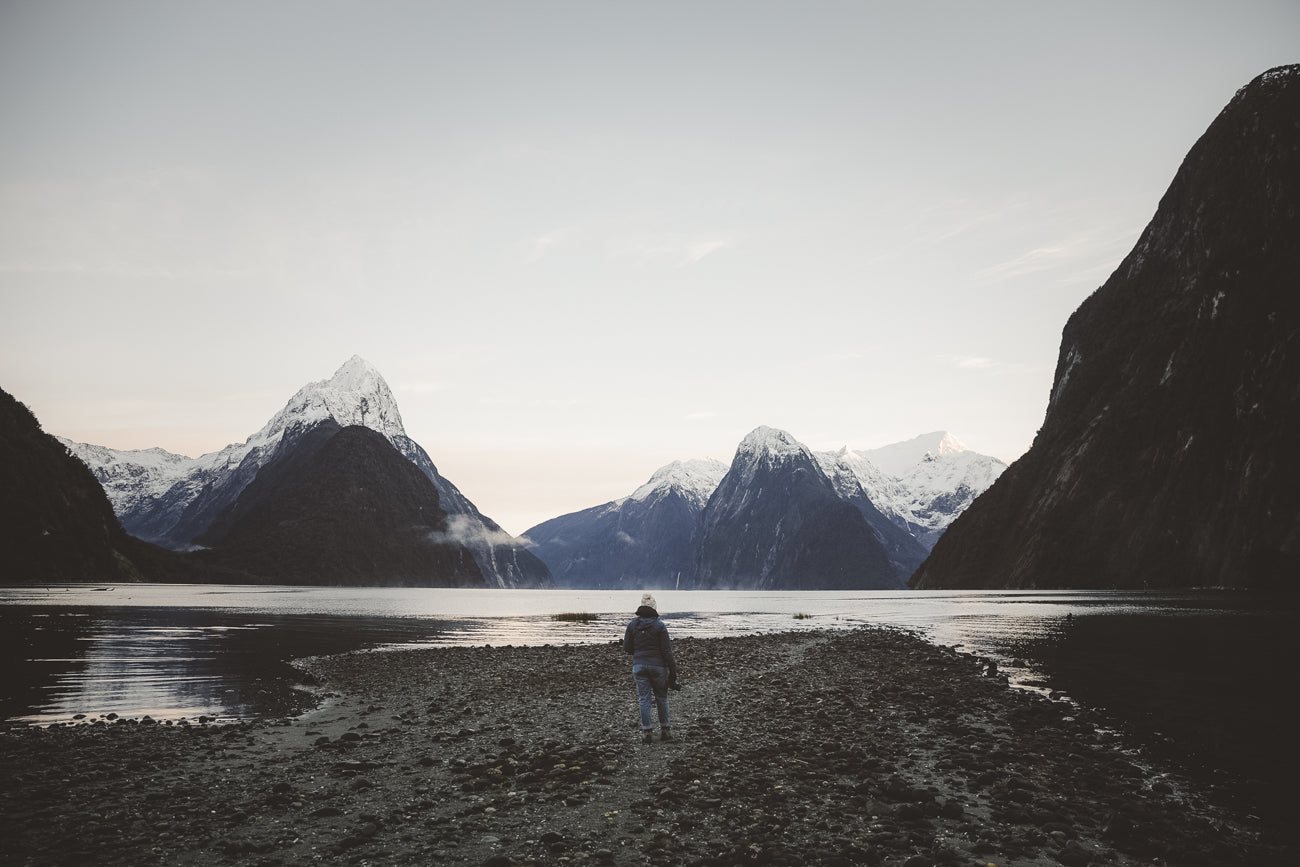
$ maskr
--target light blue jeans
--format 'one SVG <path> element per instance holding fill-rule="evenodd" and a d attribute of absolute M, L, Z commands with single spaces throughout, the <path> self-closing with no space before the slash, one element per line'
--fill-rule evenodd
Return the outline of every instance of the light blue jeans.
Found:
<path fill-rule="evenodd" d="M 656 707 L 661 728 L 670 728 L 668 693 L 668 669 L 663 666 L 644 664 L 637 664 L 632 666 L 632 671 L 637 690 L 641 727 L 644 732 L 653 729 L 652 706 Z"/>

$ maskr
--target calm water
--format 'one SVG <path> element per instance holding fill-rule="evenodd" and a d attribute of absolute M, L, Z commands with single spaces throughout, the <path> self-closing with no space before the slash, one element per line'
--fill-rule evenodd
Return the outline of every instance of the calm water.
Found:
<path fill-rule="evenodd" d="M 105 590 L 71 585 L 34 588 L 0 588 L 0 719 L 31 723 L 69 721 L 77 714 L 167 718 L 240 718 L 291 713 L 306 705 L 288 660 L 364 647 L 589 643 L 616 640 L 639 601 L 639 592 L 255 587 L 208 585 L 124 585 Z M 1012 592 L 656 592 L 656 597 L 674 637 L 706 637 L 879 624 L 912 628 L 931 640 L 996 659 L 1017 684 L 1031 688 L 1097 691 L 1086 675 L 1104 655 L 1106 668 L 1122 671 L 1142 645 L 1171 643 L 1178 652 L 1161 665 L 1178 664 L 1177 654 L 1199 659 L 1197 648 L 1217 647 L 1212 667 L 1267 673 L 1281 645 L 1295 644 L 1295 610 L 1279 613 L 1274 600 L 1230 593 Z M 556 622 L 553 614 L 584 611 L 600 618 L 591 624 Z"/>
<path fill-rule="evenodd" d="M 663 592 L 655 593 L 673 637 L 707 637 L 878 624 L 912 629 L 932 641 L 991 658 L 1020 687 L 1056 694 L 1105 713 L 1106 726 L 1120 728 L 1247 811 L 1274 818 L 1290 804 L 1300 770 L 1291 695 L 1300 644 L 1296 599 L 1227 592 L 1149 593 L 1091 592 Z M 312 706 L 290 659 L 369 647 L 588 643 L 617 640 L 641 594 L 620 592 L 127 585 L 98 591 L 85 587 L 0 588 L 0 719 L 13 725 L 54 723 L 99 716 L 232 719 L 294 715 Z M 556 622 L 552 616 L 571 611 L 598 615 L 592 624 Z"/>

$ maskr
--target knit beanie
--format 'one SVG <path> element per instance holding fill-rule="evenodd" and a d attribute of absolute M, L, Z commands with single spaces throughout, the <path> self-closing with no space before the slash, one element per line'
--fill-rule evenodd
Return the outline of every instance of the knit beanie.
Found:
<path fill-rule="evenodd" d="M 647 592 L 642 595 L 640 605 L 652 608 L 653 609 L 658 610 L 658 606 L 655 599 L 652 594 Z"/>

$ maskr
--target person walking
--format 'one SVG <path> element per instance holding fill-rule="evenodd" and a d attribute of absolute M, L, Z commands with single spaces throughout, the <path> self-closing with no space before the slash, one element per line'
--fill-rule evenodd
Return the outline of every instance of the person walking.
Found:
<path fill-rule="evenodd" d="M 677 667 L 666 625 L 660 619 L 655 598 L 649 593 L 644 593 L 634 619 L 628 623 L 623 641 L 624 650 L 632 656 L 632 672 L 637 691 L 643 744 L 653 743 L 653 723 L 652 706 L 658 713 L 661 742 L 672 742 L 669 713 L 668 690 L 677 688 Z"/>

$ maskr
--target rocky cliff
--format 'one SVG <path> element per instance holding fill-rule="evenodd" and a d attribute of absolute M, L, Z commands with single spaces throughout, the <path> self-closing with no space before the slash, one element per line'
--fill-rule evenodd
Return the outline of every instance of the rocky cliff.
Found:
<path fill-rule="evenodd" d="M 1135 247 L 1103 286 L 1082 304 L 1065 326 L 1047 414 L 1032 447 L 950 527 L 911 581 L 918 588 L 991 587 L 1021 588 L 1293 587 L 1300 572 L 1300 229 L 1300 65 L 1271 69 L 1240 90 L 1191 149 Z"/>

